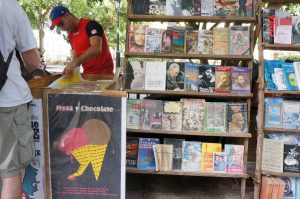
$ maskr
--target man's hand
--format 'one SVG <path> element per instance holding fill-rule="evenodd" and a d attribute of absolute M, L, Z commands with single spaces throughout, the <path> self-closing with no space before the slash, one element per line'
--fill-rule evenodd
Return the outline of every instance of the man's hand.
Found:
<path fill-rule="evenodd" d="M 74 59 L 76 60 L 73 60 L 69 63 L 67 65 L 64 69 L 63 71 L 63 75 L 68 79 L 71 79 L 73 75 L 73 73 L 77 66 L 79 66 L 78 59 Z"/>

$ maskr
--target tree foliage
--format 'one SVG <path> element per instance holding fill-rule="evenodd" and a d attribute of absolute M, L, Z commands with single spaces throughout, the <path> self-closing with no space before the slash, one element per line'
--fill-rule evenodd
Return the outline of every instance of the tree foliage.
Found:
<path fill-rule="evenodd" d="M 118 0 L 20 0 L 20 4 L 24 9 L 28 16 L 33 28 L 39 30 L 39 34 L 44 34 L 43 32 L 47 27 L 48 29 L 50 24 L 49 13 L 54 5 L 63 5 L 69 8 L 70 12 L 76 16 L 80 18 L 89 18 L 93 19 L 97 21 L 102 25 L 104 29 L 109 43 L 112 48 L 116 48 L 117 44 L 118 18 L 118 13 L 117 4 Z M 121 49 L 124 49 L 126 30 L 127 0 L 120 0 L 120 45 Z M 66 38 L 66 34 L 58 30 L 57 32 Z M 40 36 L 40 40 L 44 38 Z"/>

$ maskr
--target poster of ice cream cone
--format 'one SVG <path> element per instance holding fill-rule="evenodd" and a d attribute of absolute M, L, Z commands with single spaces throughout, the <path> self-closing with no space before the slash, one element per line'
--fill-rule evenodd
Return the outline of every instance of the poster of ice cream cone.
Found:
<path fill-rule="evenodd" d="M 49 193 L 52 199 L 88 199 L 92 198 L 111 199 L 116 199 L 125 198 L 125 151 L 125 125 L 123 121 L 126 121 L 125 116 L 126 99 L 124 97 L 106 96 L 100 94 L 66 93 L 51 93 L 51 90 L 47 95 L 48 146 L 49 170 L 49 186 L 51 186 Z"/>

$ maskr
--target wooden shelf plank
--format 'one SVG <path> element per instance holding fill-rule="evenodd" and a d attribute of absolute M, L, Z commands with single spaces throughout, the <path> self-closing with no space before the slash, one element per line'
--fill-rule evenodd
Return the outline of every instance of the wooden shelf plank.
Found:
<path fill-rule="evenodd" d="M 289 3 L 300 3 L 300 0 L 263 0 L 263 2 L 276 3 L 274 4 L 278 3 L 276 4 Z"/>
<path fill-rule="evenodd" d="M 269 132 L 279 133 L 290 132 L 300 133 L 300 130 L 298 129 L 290 129 L 276 128 L 264 128 L 264 131 Z"/>
<path fill-rule="evenodd" d="M 244 17 L 238 16 L 240 17 L 228 16 L 227 17 L 221 16 L 172 16 L 152 15 L 129 15 L 128 18 L 131 21 L 149 21 L 154 22 L 152 21 L 172 22 L 200 22 L 198 21 L 205 22 L 232 22 L 251 23 L 256 23 L 256 17 Z"/>
<path fill-rule="evenodd" d="M 187 176 L 196 176 L 211 177 L 215 177 L 234 178 L 247 178 L 250 176 L 247 174 L 241 174 L 223 173 L 211 173 L 193 172 L 175 171 L 164 172 L 160 171 L 147 170 L 131 169 L 132 168 L 128 169 L 127 167 L 126 171 L 127 173 L 144 174 L 164 175 L 168 175 Z"/>
<path fill-rule="evenodd" d="M 125 56 L 130 57 L 150 58 L 158 58 L 177 59 L 203 59 L 222 60 L 236 60 L 249 61 L 253 59 L 253 56 L 249 55 L 216 55 L 210 54 L 212 55 L 198 54 L 184 54 L 164 53 L 141 53 L 129 52 L 125 52 Z"/>
<path fill-rule="evenodd" d="M 219 93 L 201 92 L 187 92 L 181 91 L 183 92 L 173 91 L 158 91 L 140 90 L 136 90 L 126 89 L 124 90 L 128 93 L 141 94 L 160 94 L 167 95 L 182 96 L 186 96 L 205 97 L 210 97 L 214 98 L 214 97 L 218 98 L 222 97 L 223 98 L 248 98 L 253 96 L 253 94 L 252 93 L 246 94 L 241 94 L 223 93 Z"/>
<path fill-rule="evenodd" d="M 265 43 L 262 45 L 264 49 L 273 50 L 278 50 L 293 51 L 299 51 L 300 49 L 300 45 L 292 45 L 276 44 L 267 44 Z"/>
<path fill-rule="evenodd" d="M 215 137 L 227 137 L 246 138 L 250 138 L 253 136 L 249 133 L 243 133 L 238 134 L 228 133 L 211 133 L 203 131 L 197 131 L 193 132 L 189 131 L 171 131 L 153 130 L 147 130 L 135 129 L 131 129 L 127 128 L 127 132 L 138 134 L 153 134 L 172 135 L 179 135 L 196 136 Z"/>
<path fill-rule="evenodd" d="M 262 174 L 270 176 L 274 176 L 285 177 L 283 176 L 292 177 L 300 177 L 300 173 L 296 173 L 284 172 L 276 172 L 266 171 L 262 171 Z"/>
<path fill-rule="evenodd" d="M 275 94 L 279 95 L 284 94 L 293 94 L 297 95 L 298 94 L 299 96 L 300 92 L 300 91 L 292 91 L 288 90 L 290 91 L 286 90 L 265 90 L 265 94 Z"/>

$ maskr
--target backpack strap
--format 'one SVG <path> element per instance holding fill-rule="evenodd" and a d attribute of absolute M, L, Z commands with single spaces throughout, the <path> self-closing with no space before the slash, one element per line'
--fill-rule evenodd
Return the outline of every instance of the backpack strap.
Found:
<path fill-rule="evenodd" d="M 11 62 L 14 50 L 9 54 L 7 61 L 6 59 L 6 63 L 4 60 L 4 58 L 2 53 L 0 50 L 0 90 L 1 90 L 5 83 L 7 78 L 7 74 L 10 63 Z"/>

